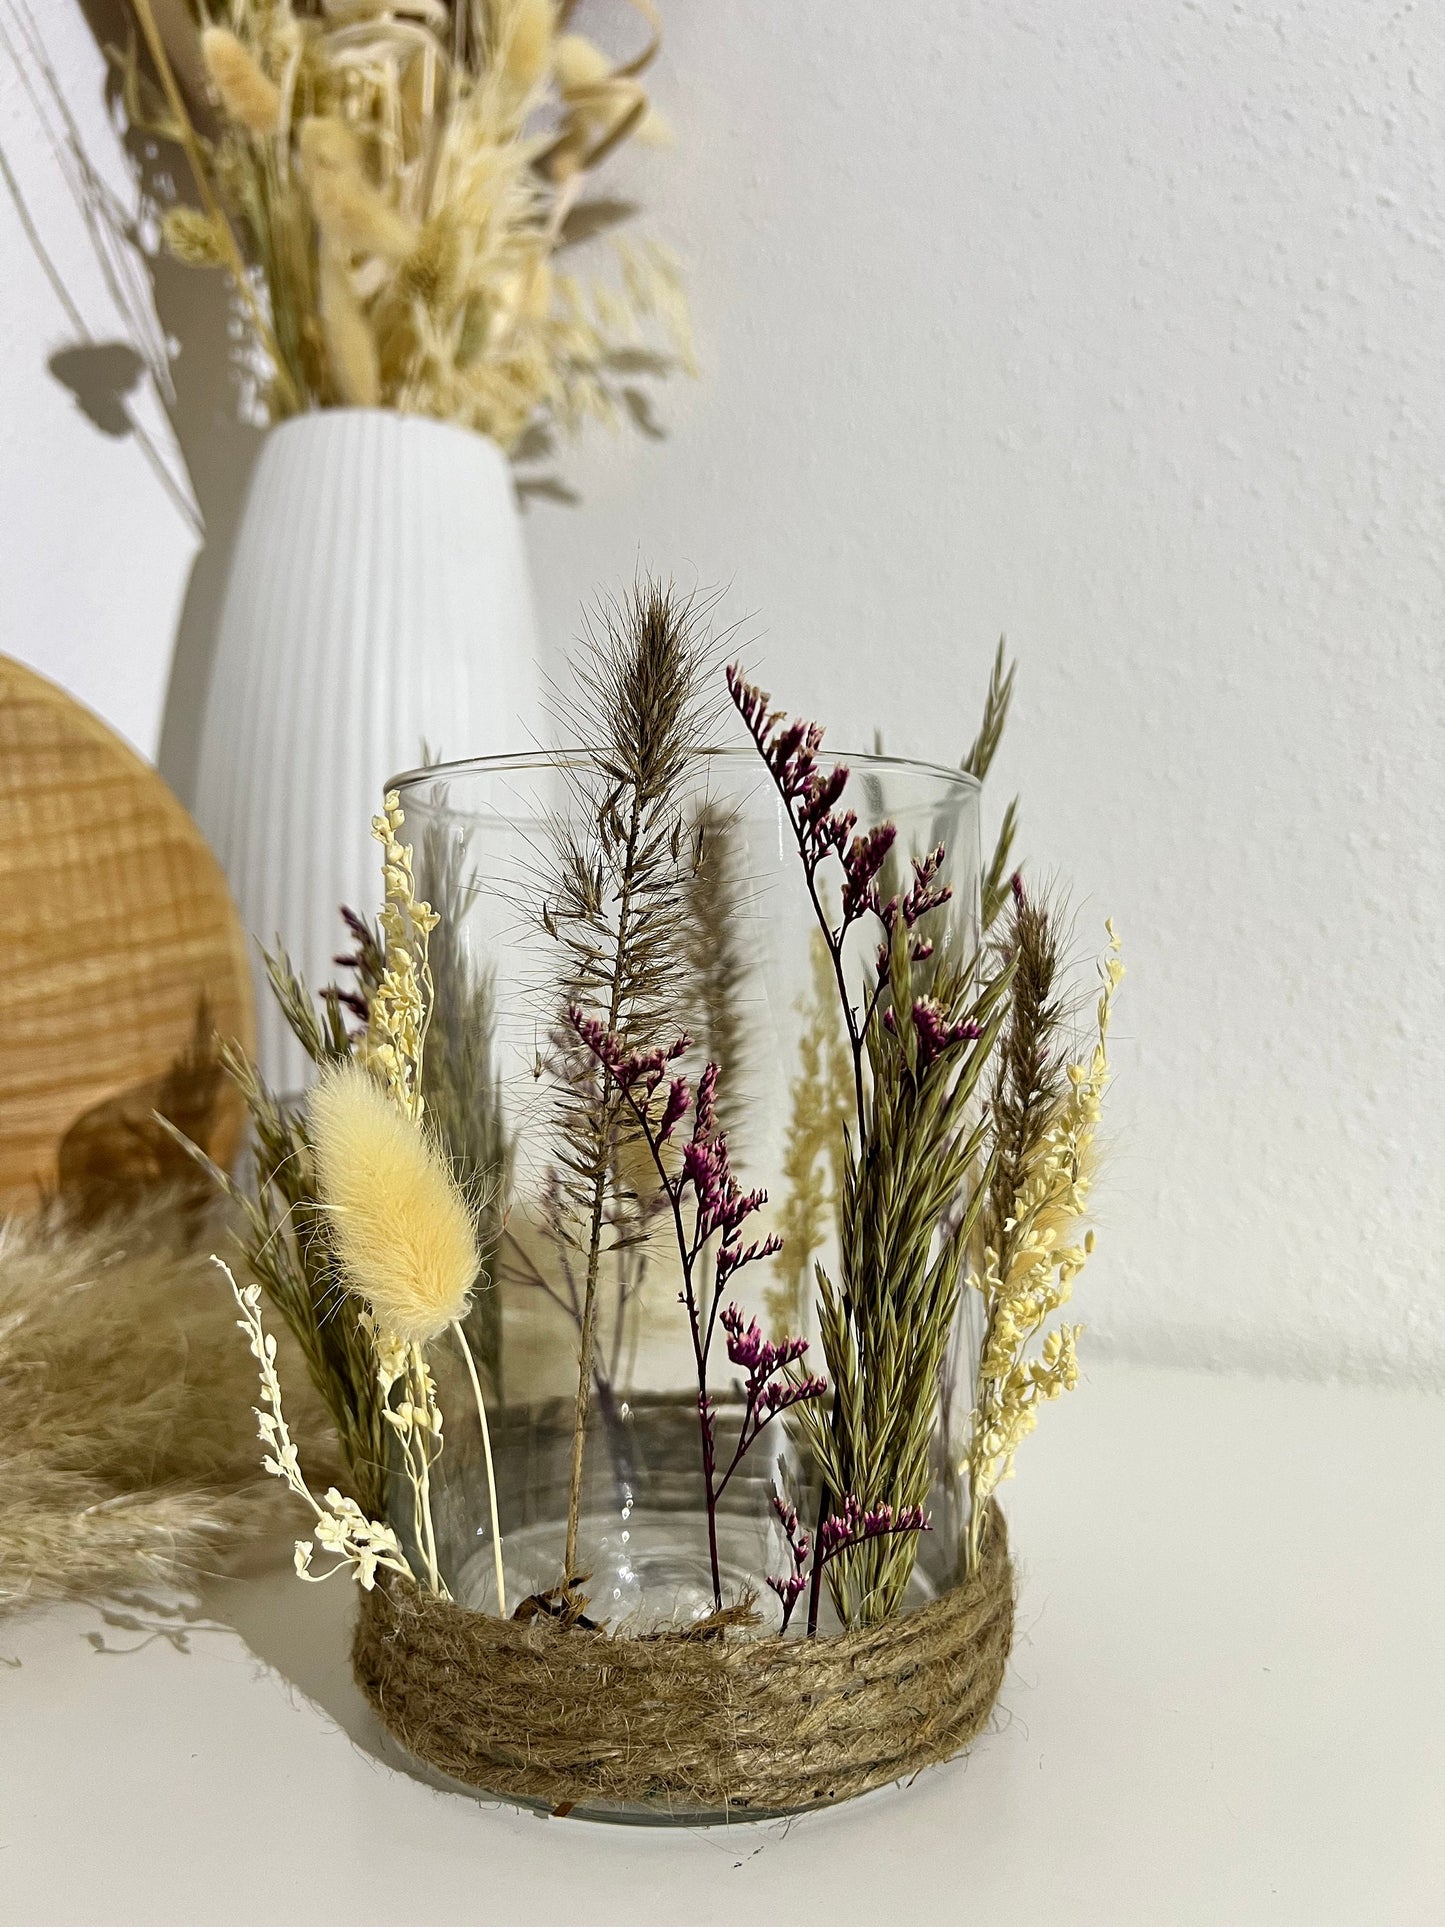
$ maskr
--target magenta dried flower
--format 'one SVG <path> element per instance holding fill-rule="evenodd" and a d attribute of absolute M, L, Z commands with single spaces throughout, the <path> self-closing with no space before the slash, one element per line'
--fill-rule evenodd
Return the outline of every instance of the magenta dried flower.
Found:
<path fill-rule="evenodd" d="M 811 1585 L 816 1597 L 817 1583 L 828 1563 L 843 1553 L 872 1539 L 931 1530 L 931 1522 L 921 1506 L 895 1508 L 885 1503 L 866 1508 L 854 1494 L 844 1495 L 819 1526 L 815 1552 L 806 1531 L 801 1530 L 796 1509 L 775 1493 L 772 1505 L 782 1525 L 792 1570 L 783 1576 L 766 1575 L 766 1582 L 782 1602 L 783 1613 L 780 1632 L 786 1632 L 798 1600 Z M 810 1619 L 810 1636 L 816 1622 Z"/>
<path fill-rule="evenodd" d="M 766 1575 L 766 1583 L 778 1596 L 782 1605 L 781 1633 L 787 1631 L 796 1604 L 807 1588 L 811 1542 L 808 1532 L 801 1526 L 796 1508 L 786 1502 L 780 1494 L 774 1493 L 772 1504 L 781 1524 L 791 1563 L 791 1571 L 783 1576 Z"/>
<path fill-rule="evenodd" d="M 842 930 L 828 934 L 840 942 L 842 931 L 875 905 L 872 887 L 895 837 L 894 825 L 884 825 L 855 839 L 856 813 L 836 808 L 851 776 L 848 766 L 841 763 L 824 772 L 816 758 L 824 736 L 819 725 L 799 721 L 785 722 L 784 712 L 769 710 L 769 695 L 745 680 L 736 664 L 727 670 L 728 690 L 773 779 L 790 818 L 815 905 L 823 916 L 816 894 L 816 874 L 828 856 L 836 856 L 845 868 Z"/>
<path fill-rule="evenodd" d="M 664 1143 L 669 1140 L 675 1127 L 686 1115 L 691 1103 L 691 1096 L 687 1080 L 684 1076 L 679 1075 L 671 1081 L 658 1132 L 659 1142 Z"/>
<path fill-rule="evenodd" d="M 941 1006 L 931 997 L 919 997 L 914 1000 L 911 1015 L 918 1046 L 918 1071 L 920 1076 L 947 1051 L 963 1042 L 975 1041 L 983 1034 L 980 1025 L 971 1019 L 965 1018 L 950 1022 Z"/>
<path fill-rule="evenodd" d="M 835 1384 L 827 1454 L 831 1479 L 823 1488 L 812 1568 L 807 1632 L 816 1632 L 823 1566 L 862 1540 L 927 1529 L 919 1509 L 863 1508 L 847 1489 L 865 1481 L 869 1490 L 913 1491 L 926 1464 L 926 1433 L 898 1424 L 899 1413 L 936 1410 L 941 1354 L 972 1208 L 966 1205 L 939 1246 L 940 1197 L 949 1211 L 972 1187 L 985 1130 L 967 1112 L 1000 1021 L 997 1006 L 1006 974 L 975 995 L 967 941 L 960 941 L 917 977 L 914 967 L 934 959 L 939 930 L 927 921 L 951 900 L 942 843 L 911 859 L 906 889 L 884 884 L 898 841 L 892 822 L 856 832 L 855 817 L 843 804 L 846 765 L 824 772 L 817 763 L 823 734 L 816 724 L 790 721 L 734 666 L 726 678 L 733 702 L 772 778 L 794 835 L 814 916 L 827 949 L 851 1056 L 855 1127 L 849 1130 L 847 1179 L 840 1202 L 840 1275 L 836 1285 L 819 1269 L 828 1360 Z M 854 989 L 847 933 L 870 914 L 879 926 L 873 968 Z M 902 1545 L 880 1561 L 896 1600 L 913 1555 Z M 835 855 L 841 870 L 841 912 L 831 912 L 820 870 Z M 835 1587 L 841 1602 L 850 1584 L 846 1572 Z"/>
<path fill-rule="evenodd" d="M 905 928 L 911 931 L 923 916 L 947 903 L 952 897 L 951 885 L 938 883 L 938 878 L 946 854 L 944 845 L 940 844 L 924 857 L 911 859 L 913 884 L 901 897 L 892 897 L 879 913 L 886 929 L 891 936 L 900 918 Z"/>
<path fill-rule="evenodd" d="M 697 1397 L 715 1605 L 722 1606 L 716 1519 L 718 1500 L 749 1449 L 771 1421 L 792 1406 L 827 1393 L 826 1379 L 793 1371 L 808 1350 L 806 1339 L 766 1340 L 756 1320 L 746 1322 L 738 1305 L 720 1306 L 727 1280 L 746 1266 L 780 1251 L 782 1240 L 775 1233 L 743 1245 L 741 1229 L 766 1201 L 765 1190 L 743 1191 L 732 1173 L 727 1135 L 716 1126 L 718 1066 L 710 1061 L 699 1078 L 695 1097 L 685 1076 L 668 1077 L 668 1069 L 690 1046 L 685 1037 L 668 1047 L 630 1055 L 605 1024 L 573 1005 L 566 1014 L 577 1036 L 615 1081 L 638 1126 L 672 1216 L 683 1279 L 679 1300 L 688 1313 L 698 1378 Z M 743 1412 L 735 1445 L 724 1469 L 718 1470 L 716 1407 L 707 1385 L 712 1337 L 720 1324 L 730 1361 L 744 1369 Z M 690 1110 L 694 1129 L 683 1149 L 680 1170 L 669 1170 L 661 1151 Z M 704 1253 L 714 1241 L 711 1286 L 699 1288 Z M 653 1108 L 664 1079 L 668 1080 L 660 1109 Z"/>
<path fill-rule="evenodd" d="M 819 1531 L 819 1556 L 823 1563 L 845 1550 L 871 1539 L 891 1534 L 931 1530 L 931 1522 L 920 1506 L 895 1508 L 885 1503 L 866 1509 L 856 1497 L 850 1494 L 845 1497 L 823 1523 Z"/>
<path fill-rule="evenodd" d="M 691 1047 L 691 1038 L 685 1034 L 669 1046 L 659 1046 L 647 1052 L 627 1052 L 621 1042 L 600 1019 L 587 1016 L 578 1005 L 570 1005 L 566 1018 L 579 1037 L 613 1079 L 623 1095 L 631 1098 L 639 1086 L 649 1102 L 670 1066 Z"/>

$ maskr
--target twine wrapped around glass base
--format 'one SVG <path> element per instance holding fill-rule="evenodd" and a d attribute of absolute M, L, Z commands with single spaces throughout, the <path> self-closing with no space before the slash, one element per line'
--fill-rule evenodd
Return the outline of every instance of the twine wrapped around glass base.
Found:
<path fill-rule="evenodd" d="M 397 1580 L 363 1595 L 353 1650 L 355 1678 L 388 1729 L 411 1754 L 459 1782 L 501 1798 L 602 1817 L 703 1820 L 763 1817 L 827 1805 L 890 1783 L 960 1753 L 983 1728 L 1000 1690 L 1014 1631 L 1013 1575 L 1002 1513 L 993 1508 L 980 1571 L 922 1608 L 869 1628 L 811 1640 L 750 1636 L 737 1630 L 737 1609 L 681 1629 L 631 1637 L 535 1617 L 526 1623 L 472 1612 Z"/>

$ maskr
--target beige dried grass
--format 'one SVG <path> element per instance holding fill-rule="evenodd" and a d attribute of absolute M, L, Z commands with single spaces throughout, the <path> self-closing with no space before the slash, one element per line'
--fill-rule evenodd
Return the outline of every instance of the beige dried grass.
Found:
<path fill-rule="evenodd" d="M 236 36 L 224 28 L 208 27 L 201 35 L 202 57 L 225 113 L 254 136 L 271 136 L 279 130 L 282 110 L 282 93 Z"/>
<path fill-rule="evenodd" d="M 545 0 L 457 0 L 453 7 L 312 4 L 310 0 L 233 0 L 226 27 L 208 26 L 200 42 L 218 126 L 213 138 L 196 126 L 177 84 L 149 0 L 131 0 L 163 83 L 164 105 L 150 108 L 133 55 L 125 76 L 125 102 L 135 124 L 181 144 L 199 184 L 205 227 L 170 210 L 161 228 L 183 262 L 226 266 L 237 281 L 272 372 L 267 399 L 273 416 L 360 402 L 461 422 L 512 448 L 531 430 L 648 416 L 639 380 L 694 365 L 685 298 L 672 256 L 652 243 L 616 249 L 616 276 L 587 282 L 552 268 L 555 253 L 615 223 L 625 204 L 583 199 L 588 175 L 629 136 L 653 140 L 664 132 L 640 78 L 659 44 L 651 0 L 631 0 L 650 31 L 642 52 L 621 61 L 560 26 L 568 13 Z"/>
<path fill-rule="evenodd" d="M 0 1225 L 0 1611 L 47 1599 L 104 1595 L 142 1586 L 188 1586 L 246 1543 L 297 1521 L 293 1502 L 261 1473 L 254 1442 L 252 1360 L 236 1332 L 231 1294 L 206 1255 L 214 1229 L 196 1243 L 194 1200 L 157 1196 L 130 1213 L 82 1229 L 57 1210 Z M 308 1387 L 295 1398 L 321 1476 L 329 1477 L 337 1459 L 325 1413 Z"/>

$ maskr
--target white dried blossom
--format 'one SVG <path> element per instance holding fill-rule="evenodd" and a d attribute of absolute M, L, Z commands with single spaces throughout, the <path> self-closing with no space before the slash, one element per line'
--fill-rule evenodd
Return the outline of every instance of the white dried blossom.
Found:
<path fill-rule="evenodd" d="M 368 1519 L 356 1502 L 330 1487 L 319 1502 L 306 1483 L 283 1413 L 274 1336 L 265 1330 L 260 1313 L 261 1289 L 256 1283 L 241 1287 L 223 1259 L 212 1258 L 229 1281 L 241 1315 L 237 1325 L 247 1336 L 252 1354 L 258 1361 L 264 1410 L 256 1407 L 259 1436 L 268 1449 L 262 1460 L 265 1471 L 286 1481 L 292 1491 L 308 1505 L 315 1518 L 312 1540 L 296 1541 L 294 1567 L 301 1578 L 316 1582 L 348 1567 L 364 1589 L 372 1589 L 378 1569 L 414 1577 L 394 1531 L 386 1524 Z M 321 1573 L 310 1570 L 316 1549 L 331 1553 L 338 1562 Z"/>

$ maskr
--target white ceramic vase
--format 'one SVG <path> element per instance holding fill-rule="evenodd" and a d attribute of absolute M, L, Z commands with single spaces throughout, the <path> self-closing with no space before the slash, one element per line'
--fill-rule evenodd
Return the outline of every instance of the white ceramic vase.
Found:
<path fill-rule="evenodd" d="M 290 419 L 269 431 L 250 483 L 224 597 L 202 727 L 195 815 L 225 868 L 247 929 L 269 948 L 278 937 L 313 988 L 332 980 L 344 933 L 337 914 L 342 903 L 373 912 L 380 894 L 379 852 L 368 831 L 388 777 L 422 762 L 423 746 L 450 759 L 534 748 L 540 721 L 534 614 L 514 491 L 506 460 L 493 442 L 457 426 L 378 410 L 326 410 Z M 259 1056 L 265 1076 L 280 1091 L 300 1089 L 310 1069 L 265 986 L 256 950 Z"/>

